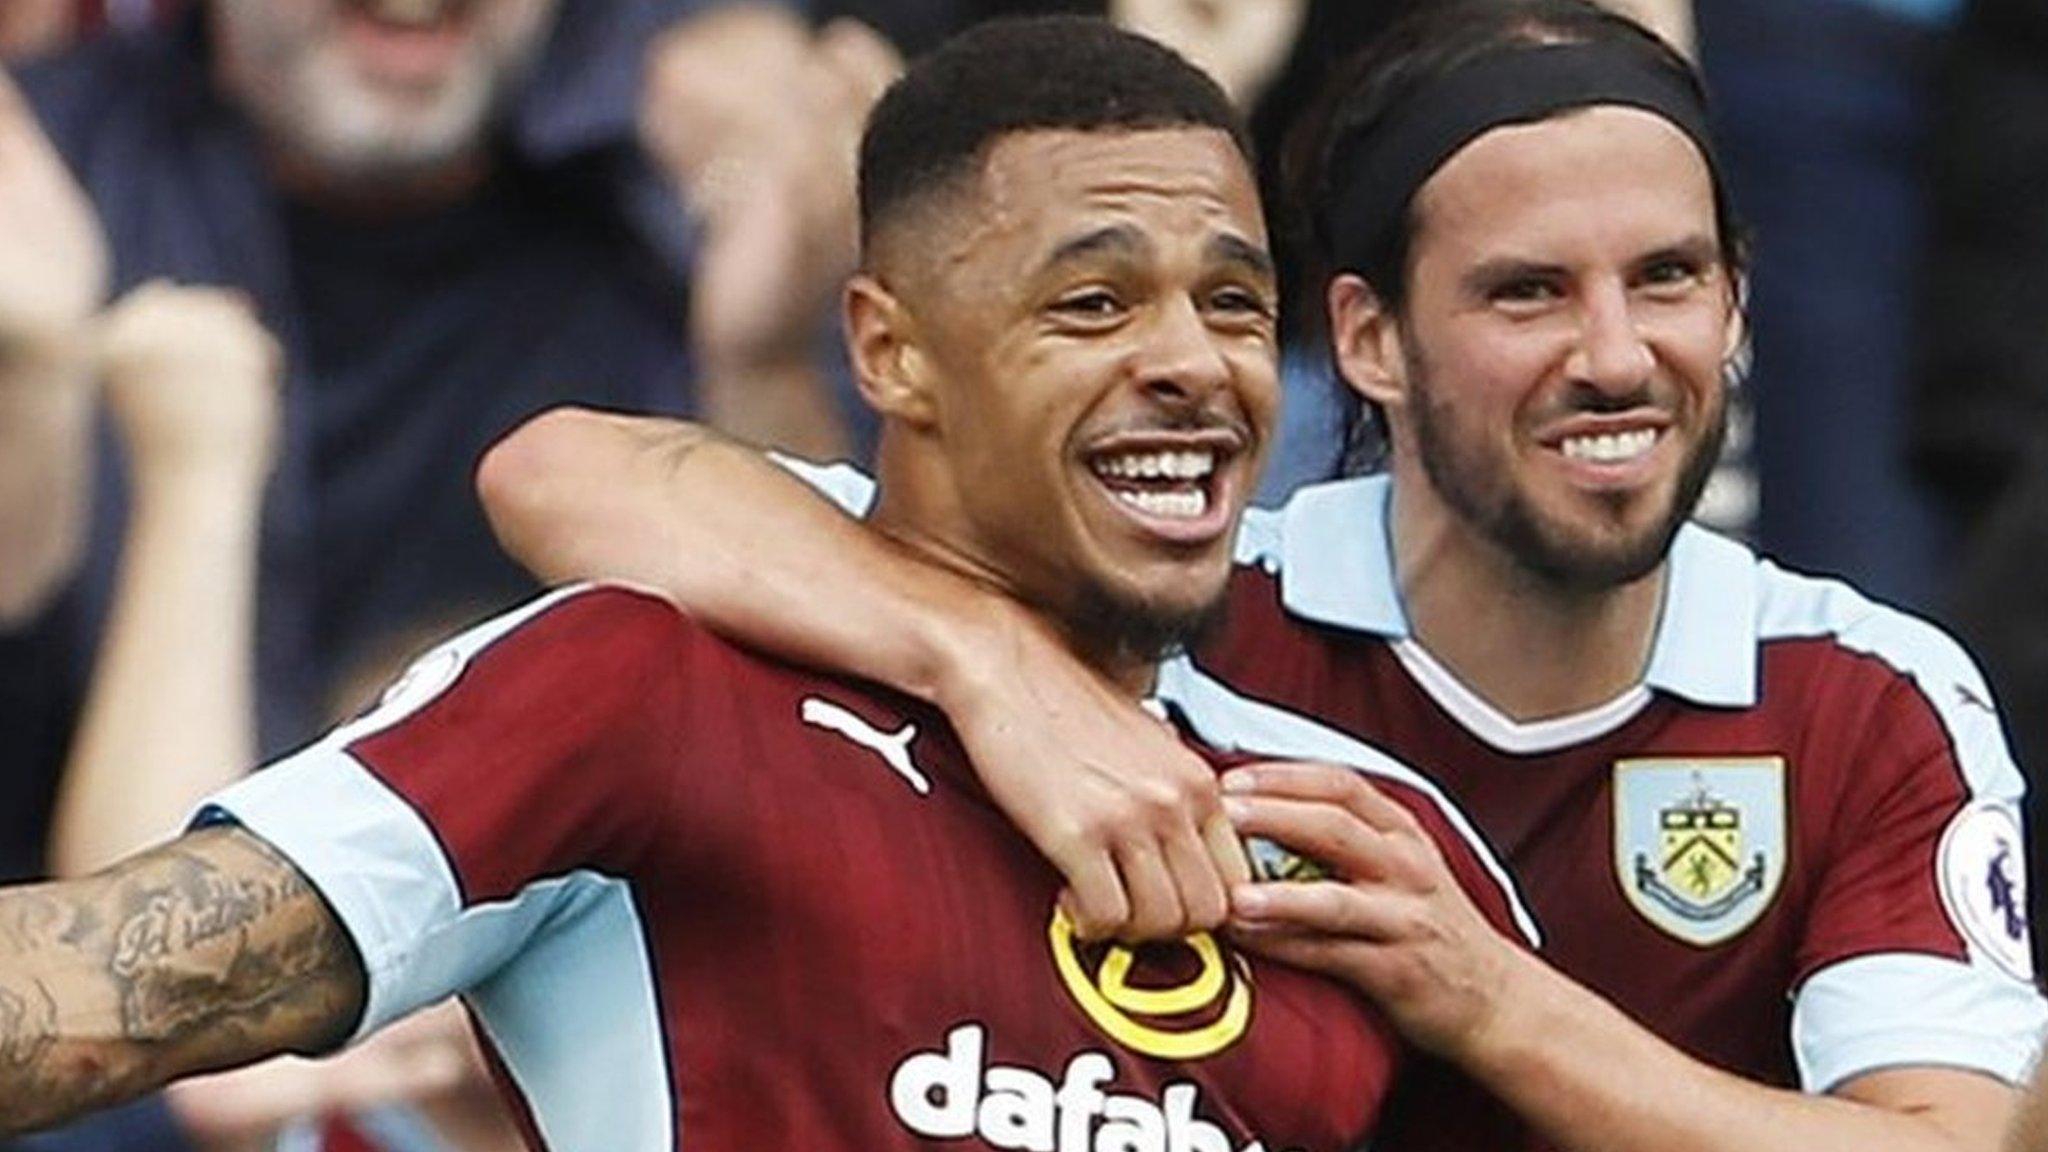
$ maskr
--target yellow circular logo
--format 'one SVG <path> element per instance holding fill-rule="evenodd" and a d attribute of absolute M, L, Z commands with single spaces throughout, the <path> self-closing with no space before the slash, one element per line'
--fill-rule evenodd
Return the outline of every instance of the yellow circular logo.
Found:
<path fill-rule="evenodd" d="M 1222 1051 L 1242 1037 L 1249 1025 L 1253 1000 L 1249 966 L 1207 932 L 1196 933 L 1175 944 L 1150 945 L 1138 950 L 1115 944 L 1090 945 L 1077 940 L 1066 914 L 1056 906 L 1047 932 L 1056 967 L 1067 990 L 1091 1021 L 1119 1044 L 1146 1055 L 1173 1060 L 1202 1059 Z M 1133 980 L 1140 968 L 1151 980 Z"/>

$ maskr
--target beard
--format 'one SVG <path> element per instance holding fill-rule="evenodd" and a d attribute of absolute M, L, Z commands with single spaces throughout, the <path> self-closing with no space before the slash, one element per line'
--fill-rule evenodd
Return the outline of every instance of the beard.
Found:
<path fill-rule="evenodd" d="M 397 90 L 359 74 L 336 35 L 340 10 L 277 14 L 270 0 L 223 0 L 214 7 L 226 44 L 240 62 L 239 106 L 278 144 L 334 178 L 350 183 L 429 175 L 477 151 L 536 60 L 553 22 L 554 0 L 540 0 L 471 14 L 480 21 L 464 54 L 432 90 Z"/>
<path fill-rule="evenodd" d="M 1707 417 L 1705 430 L 1683 460 L 1669 506 L 1642 528 L 1595 533 L 1576 529 L 1560 517 L 1546 515 L 1516 482 L 1508 462 L 1489 455 L 1477 437 L 1461 434 L 1453 406 L 1432 387 L 1425 364 L 1411 358 L 1408 367 L 1415 402 L 1412 408 L 1418 456 L 1430 483 L 1457 516 L 1505 551 L 1520 567 L 1546 585 L 1573 593 L 1600 592 L 1635 582 L 1651 574 L 1662 563 L 1679 528 L 1693 512 L 1720 456 L 1728 425 L 1725 397 Z M 1633 397 L 1624 405 L 1585 405 L 1593 410 L 1637 404 Z"/>
<path fill-rule="evenodd" d="M 1100 668 L 1155 665 L 1195 647 L 1220 623 L 1227 602 L 1221 591 L 1195 606 L 1168 605 L 1096 585 L 1087 586 L 1059 617 L 1077 649 L 1089 655 L 1091 663 Z"/>

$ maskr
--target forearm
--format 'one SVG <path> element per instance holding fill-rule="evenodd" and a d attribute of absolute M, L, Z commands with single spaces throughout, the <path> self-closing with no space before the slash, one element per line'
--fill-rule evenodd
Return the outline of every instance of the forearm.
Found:
<path fill-rule="evenodd" d="M 360 1012 L 364 991 L 361 963 L 323 903 L 299 874 L 253 838 L 237 830 L 219 829 L 191 835 L 91 878 L 0 891 L 0 1135 L 36 1129 L 124 1100 L 183 1075 L 239 1064 L 277 1052 L 318 1050 L 337 1042 Z"/>
<path fill-rule="evenodd" d="M 93 680 L 59 793 L 51 839 L 50 868 L 58 876 L 83 875 L 176 830 L 195 802 L 245 772 L 254 760 L 253 670 L 255 578 L 261 494 L 260 477 L 182 477 L 139 480 L 115 597 Z"/>
<path fill-rule="evenodd" d="M 1604 1000 L 1529 959 L 1515 990 L 1462 1065 L 1560 1147 L 1575 1152 L 1758 1152 L 1774 1148 L 1804 1152 L 1962 1152 L 1991 1152 L 2011 1106 L 2011 1089 L 1968 1073 L 1907 1070 L 1869 1075 L 1870 1099 L 1814 1095 L 1759 1085 L 1694 1060 L 1637 1024 Z M 1931 1075 L 1943 1081 L 1939 1091 L 1916 1103 L 1912 1077 Z"/>
<path fill-rule="evenodd" d="M 33 616 L 70 575 L 81 550 L 90 492 L 92 412 L 91 390 L 83 384 L 83 371 L 56 357 L 10 356 L 0 348 L 0 559 L 0 628 Z"/>
<path fill-rule="evenodd" d="M 2003 1146 L 2003 1152 L 2048 1152 L 2048 1060 L 2043 1060 L 2036 1068 L 2032 1083 L 2023 1098 Z"/>
<path fill-rule="evenodd" d="M 481 465 L 478 488 L 494 528 L 508 552 L 546 581 L 616 577 L 656 586 L 712 628 L 745 644 L 796 662 L 868 678 L 931 701 L 956 679 L 966 646 L 1015 625 L 1020 614 L 1007 602 L 964 579 L 917 560 L 846 515 L 764 457 L 698 426 L 564 409 L 540 416 L 494 448 Z"/>

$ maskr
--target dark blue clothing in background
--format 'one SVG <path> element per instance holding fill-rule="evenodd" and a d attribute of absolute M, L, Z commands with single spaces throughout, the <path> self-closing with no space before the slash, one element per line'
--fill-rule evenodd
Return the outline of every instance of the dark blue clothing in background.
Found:
<path fill-rule="evenodd" d="M 1943 43 L 1942 0 L 1725 0 L 1697 5 L 1702 66 L 1713 93 L 1717 147 L 1735 204 L 1757 233 L 1749 312 L 1756 360 L 1748 391 L 1755 404 L 1755 455 L 1762 494 L 1757 543 L 1773 557 L 1801 569 L 1845 576 L 1874 597 L 1925 613 L 1940 610 L 1938 573 L 1953 551 L 1952 533 L 1930 491 L 1916 482 L 1907 465 L 1910 403 L 1928 219 L 1930 79 Z"/>
<path fill-rule="evenodd" d="M 686 237 L 674 201 L 634 145 L 636 69 L 648 35 L 683 3 L 565 4 L 555 43 L 513 119 L 493 183 L 458 207 L 403 221 L 351 222 L 288 203 L 270 187 L 244 120 L 213 93 L 199 20 L 171 30 L 105 40 L 22 73 L 22 86 L 101 213 L 113 250 L 116 293 L 155 276 L 248 290 L 287 349 L 282 450 L 265 511 L 259 619 L 261 746 L 275 753 L 316 733 L 330 682 L 387 636 L 462 609 L 500 605 L 525 585 L 491 545 L 468 485 L 479 452 L 523 416 L 562 400 L 674 410 L 688 407 L 684 338 Z M 71 621 L 74 680 L 84 677 L 125 519 L 116 452 L 106 451 L 83 609 Z"/>
<path fill-rule="evenodd" d="M 667 186 L 636 146 L 635 118 L 643 53 L 657 29 L 708 0 L 571 0 L 505 128 L 491 182 L 463 204 L 399 220 L 354 221 L 286 200 L 270 185 L 245 121 L 214 92 L 201 16 L 167 29 L 101 40 L 17 71 L 17 81 L 99 211 L 111 241 L 116 294 L 154 277 L 242 288 L 286 349 L 281 450 L 264 509 L 258 613 L 260 743 L 267 757 L 314 736 L 326 721 L 327 695 L 355 664 L 422 626 L 446 631 L 453 613 L 484 613 L 524 593 L 528 582 L 493 546 L 469 486 L 475 459 L 488 444 L 527 415 L 562 401 L 684 412 L 691 406 L 685 346 L 689 229 Z M 127 510 L 118 452 L 103 435 L 90 561 L 78 584 L 28 629 L 0 636 L 0 868 L 15 879 L 38 871 L 52 793 L 105 614 Z M 146 1104 L 76 1132 L 18 1145 L 34 1152 L 183 1149 L 158 1105 Z"/>

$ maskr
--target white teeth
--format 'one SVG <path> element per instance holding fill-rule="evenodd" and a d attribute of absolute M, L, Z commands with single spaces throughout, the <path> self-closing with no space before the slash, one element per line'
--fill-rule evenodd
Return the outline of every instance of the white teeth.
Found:
<path fill-rule="evenodd" d="M 1197 519 L 1206 513 L 1208 506 L 1208 495 L 1203 489 L 1167 491 L 1114 490 L 1116 498 L 1151 516 L 1175 519 Z"/>
<path fill-rule="evenodd" d="M 1617 463 L 1631 461 L 1651 451 L 1660 436 L 1656 429 L 1639 429 L 1627 432 L 1570 437 L 1562 441 L 1561 450 L 1567 458 L 1598 463 Z"/>
<path fill-rule="evenodd" d="M 1129 453 L 1103 458 L 1094 463 L 1094 468 L 1099 474 L 1109 477 L 1141 479 L 1199 480 L 1213 473 L 1215 466 L 1215 453 L 1205 450 L 1169 452 Z"/>

